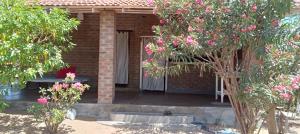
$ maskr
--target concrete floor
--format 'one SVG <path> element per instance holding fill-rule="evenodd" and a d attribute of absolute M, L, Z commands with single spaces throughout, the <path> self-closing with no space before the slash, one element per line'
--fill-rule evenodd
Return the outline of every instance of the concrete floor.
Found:
<path fill-rule="evenodd" d="M 213 95 L 205 95 L 185 94 L 181 94 L 158 92 L 144 91 L 140 91 L 123 88 L 117 88 L 115 93 L 115 97 L 114 104 L 122 104 L 143 105 L 147 105 L 170 106 L 224 106 L 226 107 L 229 106 L 228 99 L 225 99 L 225 103 L 221 104 L 219 100 L 215 100 Z M 14 92 L 5 98 L 8 100 L 32 101 L 34 101 L 39 97 L 38 89 L 22 89 L 22 90 L 18 92 Z M 93 90 L 88 90 L 90 91 L 85 92 L 82 97 L 81 103 L 97 103 L 97 91 Z"/>

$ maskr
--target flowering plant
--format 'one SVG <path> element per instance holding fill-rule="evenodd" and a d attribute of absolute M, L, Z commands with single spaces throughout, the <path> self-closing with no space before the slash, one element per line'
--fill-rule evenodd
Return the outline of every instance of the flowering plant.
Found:
<path fill-rule="evenodd" d="M 36 119 L 45 122 L 47 130 L 52 134 L 57 133 L 58 126 L 60 125 L 65 118 L 65 116 L 67 112 L 74 104 L 78 102 L 81 98 L 80 98 L 84 91 L 88 89 L 89 87 L 88 85 L 79 83 L 79 82 L 74 83 L 75 76 L 76 75 L 72 73 L 68 73 L 63 83 L 56 83 L 51 87 L 48 89 L 41 89 L 40 94 L 41 92 L 41 96 L 37 101 L 32 107 L 28 109 L 29 112 L 33 114 Z"/>
<path fill-rule="evenodd" d="M 275 106 L 280 103 L 275 100 L 282 100 L 281 98 L 288 98 L 293 92 L 285 93 L 277 92 L 270 90 L 281 80 L 279 76 L 291 76 L 299 74 L 300 35 L 299 22 L 300 22 L 298 17 L 293 28 L 289 20 L 284 25 L 283 20 L 290 11 L 294 0 L 194 0 L 147 0 L 150 5 L 155 5 L 154 14 L 158 16 L 160 20 L 160 25 L 152 27 L 155 34 L 155 41 L 146 45 L 145 49 L 147 54 L 151 55 L 151 59 L 144 61 L 143 66 L 147 70 L 146 75 L 180 74 L 184 70 L 189 70 L 190 64 L 199 67 L 199 71 L 212 70 L 219 76 L 223 78 L 226 89 L 225 91 L 228 96 L 237 120 L 238 125 L 242 134 L 253 134 L 256 128 L 257 123 L 261 116 L 260 112 L 262 111 L 268 114 L 272 112 L 264 106 L 272 106 L 273 111 Z M 277 133 L 277 129 L 272 125 L 274 121 L 268 120 L 269 129 L 270 133 Z M 166 59 L 172 62 L 166 67 L 159 64 L 160 59 Z"/>

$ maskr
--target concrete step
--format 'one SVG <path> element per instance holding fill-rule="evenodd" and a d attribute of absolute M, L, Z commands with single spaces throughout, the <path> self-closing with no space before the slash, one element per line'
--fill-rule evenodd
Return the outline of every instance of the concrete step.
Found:
<path fill-rule="evenodd" d="M 111 113 L 110 114 L 110 118 L 112 121 L 116 121 L 132 123 L 137 123 L 156 124 L 191 124 L 193 121 L 194 123 L 194 117 L 190 115 L 181 114 L 177 114 L 165 115 L 162 113 L 149 113 L 131 112 L 113 112 Z"/>

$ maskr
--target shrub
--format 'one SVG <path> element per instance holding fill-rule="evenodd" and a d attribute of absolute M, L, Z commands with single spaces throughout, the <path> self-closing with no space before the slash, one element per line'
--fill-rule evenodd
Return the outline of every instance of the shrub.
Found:
<path fill-rule="evenodd" d="M 47 131 L 49 131 L 49 133 L 53 134 L 57 133 L 58 128 L 65 118 L 65 116 L 68 110 L 81 99 L 81 96 L 85 90 L 86 90 L 90 87 L 88 85 L 79 83 L 80 82 L 74 82 L 75 75 L 71 73 L 68 73 L 63 83 L 56 83 L 51 87 L 48 89 L 41 89 L 40 94 L 41 92 L 41 95 L 39 99 L 37 99 L 37 103 L 34 103 L 28 110 L 28 112 L 33 114 L 37 121 L 43 121 L 46 125 Z"/>

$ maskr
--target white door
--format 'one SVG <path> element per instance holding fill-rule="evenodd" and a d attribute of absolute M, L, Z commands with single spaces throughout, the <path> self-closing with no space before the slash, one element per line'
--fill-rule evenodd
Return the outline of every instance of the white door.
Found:
<path fill-rule="evenodd" d="M 151 37 L 142 37 L 141 40 L 141 59 L 140 64 L 141 62 L 140 71 L 140 89 L 142 90 L 159 91 L 165 91 L 165 82 L 166 84 L 165 76 L 159 77 L 160 78 L 155 78 L 148 76 L 146 76 L 144 75 L 145 71 L 143 68 L 142 62 L 145 60 L 148 60 L 146 59 L 151 58 L 151 54 L 150 57 L 145 51 L 145 47 L 149 42 L 153 40 L 153 38 Z M 166 65 L 165 61 L 161 61 L 161 64 L 165 66 Z"/>

